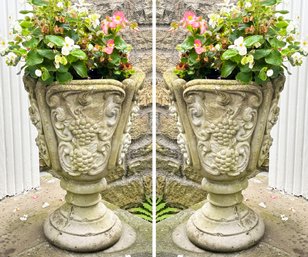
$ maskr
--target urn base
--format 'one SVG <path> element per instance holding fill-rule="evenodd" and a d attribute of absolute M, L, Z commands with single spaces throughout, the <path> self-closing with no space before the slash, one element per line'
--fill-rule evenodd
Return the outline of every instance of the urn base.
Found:
<path fill-rule="evenodd" d="M 188 237 L 191 242 L 202 249 L 218 252 L 233 252 L 243 250 L 249 248 L 257 243 L 264 235 L 265 228 L 263 220 L 252 210 L 243 204 L 230 207 L 217 207 L 208 202 L 202 208 L 193 214 L 187 223 L 186 228 L 186 232 Z"/>
<path fill-rule="evenodd" d="M 122 224 L 118 217 L 101 202 L 100 202 L 94 206 L 86 207 L 79 207 L 67 203 L 51 214 L 45 222 L 44 227 L 44 232 L 46 237 L 51 243 L 60 248 L 71 251 L 80 252 L 92 252 L 106 249 L 112 246 L 120 239 L 122 232 Z"/>

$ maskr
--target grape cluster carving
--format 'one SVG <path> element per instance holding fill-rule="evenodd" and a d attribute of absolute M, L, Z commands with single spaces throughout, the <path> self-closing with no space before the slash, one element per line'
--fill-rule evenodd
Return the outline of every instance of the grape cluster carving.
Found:
<path fill-rule="evenodd" d="M 72 166 L 74 171 L 79 174 L 82 173 L 86 174 L 87 173 L 94 167 L 95 162 L 94 162 L 96 154 L 91 152 L 84 148 L 75 148 L 70 154 L 70 158 Z"/>
<path fill-rule="evenodd" d="M 71 122 L 69 128 L 74 137 L 77 141 L 80 146 L 85 146 L 90 144 L 95 139 L 96 135 L 98 132 L 98 125 L 92 122 L 85 118 L 81 118 Z"/>
<path fill-rule="evenodd" d="M 236 171 L 237 170 L 237 166 L 239 159 L 239 152 L 232 148 L 230 149 L 226 148 L 217 153 L 215 153 L 214 160 L 217 168 L 223 173 L 231 173 Z"/>
<path fill-rule="evenodd" d="M 233 140 L 239 129 L 239 126 L 236 121 L 229 119 L 226 118 L 217 124 L 212 124 L 211 123 L 209 132 L 212 134 L 212 138 L 219 144 L 225 146 L 229 146 L 232 140 Z"/>

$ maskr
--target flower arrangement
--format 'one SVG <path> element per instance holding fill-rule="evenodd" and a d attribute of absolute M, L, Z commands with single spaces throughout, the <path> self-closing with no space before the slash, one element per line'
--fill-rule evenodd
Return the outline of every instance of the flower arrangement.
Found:
<path fill-rule="evenodd" d="M 28 0 L 32 10 L 20 11 L 25 15 L 23 19 L 16 21 L 10 33 L 12 40 L 6 41 L 0 41 L 0 54 L 6 57 L 6 63 L 11 66 L 15 66 L 20 62 L 25 70 L 25 74 L 38 79 L 46 84 L 50 84 L 56 81 L 63 83 L 69 82 L 73 79 L 79 79 L 90 78 L 94 79 L 105 78 L 111 78 L 122 80 L 134 73 L 134 69 L 129 61 L 129 53 L 132 47 L 124 41 L 119 32 L 127 27 L 135 30 L 138 29 L 136 23 L 130 22 L 126 19 L 123 12 L 119 11 L 115 12 L 113 16 L 102 19 L 100 15 L 92 12 L 88 9 L 91 4 L 86 3 L 84 0 L 80 0 L 73 5 L 70 0 Z"/>
<path fill-rule="evenodd" d="M 210 14 L 206 20 L 198 16 L 193 12 L 189 11 L 185 12 L 183 19 L 178 23 L 171 23 L 171 30 L 175 30 L 181 27 L 188 31 L 189 34 L 183 43 L 177 46 L 177 49 L 180 53 L 180 60 L 174 72 L 181 78 L 188 80 L 201 78 L 216 79 L 224 78 L 227 79 L 235 79 L 244 83 L 248 83 L 252 81 L 258 84 L 262 84 L 283 74 L 285 70 L 289 72 L 285 63 L 289 62 L 294 66 L 300 66 L 303 61 L 303 57 L 308 55 L 308 41 L 298 41 L 298 34 L 296 26 L 292 21 L 285 18 L 285 16 L 288 12 L 284 10 L 277 10 L 277 5 L 281 3 L 281 0 L 240 0 L 235 4 L 231 3 L 230 0 L 226 0 L 221 4 L 219 12 Z"/>

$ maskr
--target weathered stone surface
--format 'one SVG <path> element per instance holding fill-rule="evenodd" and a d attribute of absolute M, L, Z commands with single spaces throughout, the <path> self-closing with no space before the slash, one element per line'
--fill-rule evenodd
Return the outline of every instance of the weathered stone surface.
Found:
<path fill-rule="evenodd" d="M 171 139 L 176 140 L 179 133 L 176 123 L 177 121 L 175 117 L 170 115 L 171 114 L 161 114 L 160 117 L 160 121 L 159 126 L 158 128 L 161 133 Z"/>
<path fill-rule="evenodd" d="M 115 204 L 121 208 L 130 208 L 130 207 L 138 205 L 144 201 L 145 193 L 142 178 L 138 177 L 132 177 L 124 180 L 115 182 L 109 185 L 108 186 L 107 190 L 102 192 L 102 195 L 103 199 L 114 204 Z"/>
<path fill-rule="evenodd" d="M 188 166 L 183 169 L 183 173 L 186 178 L 187 179 L 188 179 L 197 183 L 200 184 L 203 178 L 203 177 L 200 173 L 195 171 L 192 166 Z"/>
<path fill-rule="evenodd" d="M 206 199 L 207 194 L 201 187 L 201 186 L 196 183 L 191 182 L 191 181 L 179 178 L 177 179 L 171 178 L 167 178 L 164 193 L 164 195 L 166 202 L 182 207 L 186 208 Z"/>

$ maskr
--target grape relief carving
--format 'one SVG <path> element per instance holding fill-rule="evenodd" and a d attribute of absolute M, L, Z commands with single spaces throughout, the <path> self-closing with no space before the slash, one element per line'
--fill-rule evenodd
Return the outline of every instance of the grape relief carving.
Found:
<path fill-rule="evenodd" d="M 72 176 L 89 175 L 97 175 L 105 169 L 108 161 L 111 149 L 111 140 L 119 120 L 121 111 L 122 103 L 124 99 L 124 91 L 119 90 L 118 92 L 86 91 L 56 92 L 47 93 L 47 102 L 51 109 L 51 120 L 58 139 L 58 155 L 63 171 Z"/>
<path fill-rule="evenodd" d="M 186 102 L 189 118 L 194 132 L 197 139 L 199 159 L 204 170 L 213 175 L 220 175 L 237 176 L 246 170 L 250 156 L 250 140 L 255 128 L 258 116 L 257 112 L 262 100 L 262 95 L 260 91 L 228 91 L 204 90 L 196 91 L 187 89 L 184 94 L 184 98 Z"/>

